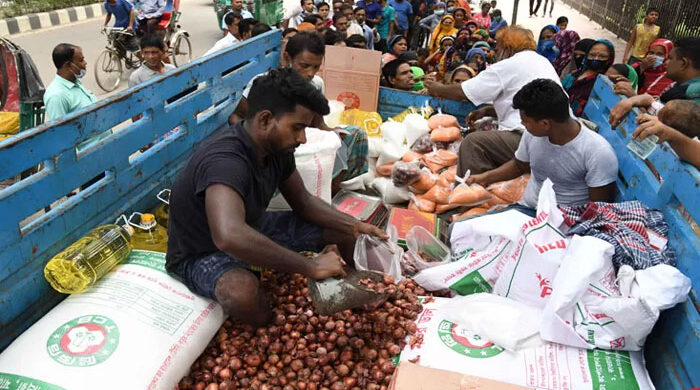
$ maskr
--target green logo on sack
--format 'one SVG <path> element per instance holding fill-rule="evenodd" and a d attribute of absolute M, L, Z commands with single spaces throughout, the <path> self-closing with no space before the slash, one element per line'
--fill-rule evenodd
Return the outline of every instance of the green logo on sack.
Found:
<path fill-rule="evenodd" d="M 99 315 L 87 315 L 79 317 L 67 322 L 55 330 L 47 340 L 47 352 L 49 356 L 59 363 L 67 366 L 82 367 L 94 366 L 108 359 L 116 349 L 119 343 L 119 331 L 117 325 L 107 317 Z"/>
<path fill-rule="evenodd" d="M 487 358 L 495 356 L 501 353 L 504 349 L 494 344 L 490 341 L 482 339 L 480 336 L 460 327 L 456 324 L 446 320 L 442 320 L 438 327 L 438 334 L 441 341 L 452 350 L 465 356 L 476 358 Z"/>

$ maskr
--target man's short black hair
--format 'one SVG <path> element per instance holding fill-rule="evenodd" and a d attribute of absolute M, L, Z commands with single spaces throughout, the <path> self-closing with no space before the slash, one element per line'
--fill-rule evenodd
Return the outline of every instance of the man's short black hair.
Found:
<path fill-rule="evenodd" d="M 283 38 L 290 34 L 291 33 L 296 33 L 299 31 L 295 28 L 290 27 L 285 29 L 284 29 L 282 34 Z"/>
<path fill-rule="evenodd" d="M 52 55 L 52 59 L 54 64 L 57 69 L 59 69 L 72 60 L 75 54 L 75 50 L 80 48 L 72 44 L 66 43 L 61 43 L 56 46 L 53 50 Z"/>
<path fill-rule="evenodd" d="M 654 7 L 648 7 L 646 11 L 646 15 L 648 15 L 653 12 L 657 12 L 655 13 L 660 14 L 659 9 Z"/>
<path fill-rule="evenodd" d="M 361 43 L 363 47 L 366 45 L 366 41 L 364 37 L 362 35 L 358 34 L 354 34 L 345 39 L 345 41 L 346 45 L 350 47 L 357 47 L 353 44 Z"/>
<path fill-rule="evenodd" d="M 324 35 L 323 40 L 324 38 L 324 45 L 327 45 L 332 46 L 339 42 L 344 41 L 342 35 L 338 32 L 334 30 L 329 29 Z"/>
<path fill-rule="evenodd" d="M 241 36 L 252 31 L 253 26 L 258 23 L 258 21 L 254 19 L 248 18 L 240 21 L 239 26 L 239 33 Z"/>
<path fill-rule="evenodd" d="M 304 22 L 310 23 L 314 25 L 319 21 L 317 20 L 323 20 L 320 16 L 316 14 L 311 14 L 313 15 L 309 15 L 304 18 L 303 21 Z"/>
<path fill-rule="evenodd" d="M 697 69 L 700 68 L 700 37 L 686 37 L 679 39 L 675 42 L 674 47 L 676 51 L 677 56 L 681 58 L 688 58 L 690 61 L 693 67 Z"/>
<path fill-rule="evenodd" d="M 418 52 L 409 50 L 399 55 L 398 58 L 399 59 L 406 62 L 413 61 L 417 61 L 418 59 Z"/>
<path fill-rule="evenodd" d="M 339 19 L 342 18 L 347 18 L 346 16 L 342 14 L 342 11 L 335 14 L 334 14 L 332 19 L 333 21 L 333 25 L 336 25 Z"/>
<path fill-rule="evenodd" d="M 294 111 L 297 104 L 301 105 L 320 115 L 327 115 L 329 111 L 328 102 L 319 89 L 314 86 L 290 67 L 271 70 L 266 74 L 255 79 L 247 99 L 248 106 L 247 119 L 252 119 L 259 111 L 268 110 L 276 116 L 280 116 Z"/>
<path fill-rule="evenodd" d="M 340 13 L 343 13 L 344 10 L 351 9 L 349 10 L 353 11 L 353 9 L 351 5 L 347 4 L 343 4 L 340 8 Z"/>
<path fill-rule="evenodd" d="M 160 50 L 164 50 L 164 43 L 162 38 L 156 34 L 149 34 L 143 36 L 140 41 L 140 45 L 141 51 L 148 47 L 154 47 Z"/>
<path fill-rule="evenodd" d="M 521 88 L 515 95 L 513 99 L 513 108 L 524 111 L 527 116 L 536 120 L 549 119 L 559 122 L 565 122 L 570 118 L 569 105 L 569 98 L 559 84 L 552 80 L 548 79 L 535 79 Z"/>
<path fill-rule="evenodd" d="M 301 7 L 302 5 L 303 7 L 304 3 L 308 0 L 300 0 Z M 313 0 L 311 0 L 312 2 L 313 4 Z"/>
<path fill-rule="evenodd" d="M 264 23 L 259 22 L 254 25 L 251 31 L 251 36 L 254 37 L 258 35 L 260 35 L 271 30 L 270 26 Z"/>
<path fill-rule="evenodd" d="M 288 39 L 286 47 L 286 52 L 292 59 L 303 52 L 308 51 L 316 55 L 325 56 L 325 48 L 324 43 L 318 34 L 309 32 L 301 32 Z"/>
<path fill-rule="evenodd" d="M 316 5 L 317 10 L 324 6 L 328 7 L 330 10 L 330 6 L 327 2 L 323 1 L 325 2 L 321 2 Z"/>
<path fill-rule="evenodd" d="M 242 17 L 239 13 L 233 12 L 228 12 L 224 17 L 224 23 L 228 26 L 233 25 L 237 19 L 240 23 L 240 21 Z"/>
<path fill-rule="evenodd" d="M 353 13 L 357 13 L 359 11 L 365 11 L 366 14 L 366 9 L 363 7 L 358 7 L 360 6 L 356 7 L 353 11 Z"/>
<path fill-rule="evenodd" d="M 562 16 L 556 19 L 556 25 L 558 25 L 563 23 L 567 23 L 567 25 L 569 21 L 567 17 L 566 16 Z"/>
<path fill-rule="evenodd" d="M 396 59 L 387 63 L 382 69 L 382 73 L 387 84 L 393 87 L 393 85 L 390 80 L 390 78 L 395 78 L 397 75 L 399 67 L 404 64 L 408 64 L 407 62 L 400 59 Z"/>
<path fill-rule="evenodd" d="M 500 9 L 497 9 L 493 10 L 492 14 L 495 16 L 495 15 L 502 16 L 502 11 Z"/>

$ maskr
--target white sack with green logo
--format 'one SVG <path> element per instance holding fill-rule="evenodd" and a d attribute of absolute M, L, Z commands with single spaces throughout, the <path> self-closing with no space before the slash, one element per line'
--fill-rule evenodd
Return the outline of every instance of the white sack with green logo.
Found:
<path fill-rule="evenodd" d="M 509 351 L 447 320 L 443 306 L 449 303 L 448 298 L 435 298 L 434 302 L 424 303 L 423 310 L 417 318 L 418 331 L 422 336 L 422 340 L 412 339 L 399 356 L 402 361 L 417 360 L 417 364 L 428 367 L 443 369 L 539 389 L 558 390 L 572 389 L 581 390 L 649 390 L 654 389 L 645 367 L 642 352 L 614 351 L 581 349 L 554 343 L 546 343 L 538 347 Z"/>
<path fill-rule="evenodd" d="M 547 297 L 551 294 L 551 281 L 555 275 L 568 244 L 568 239 L 559 229 L 564 219 L 557 205 L 551 181 L 547 180 L 543 183 L 540 193 L 536 218 L 531 218 L 515 209 L 458 222 L 453 225 L 450 237 L 453 262 L 421 271 L 413 279 L 428 291 L 433 291 L 449 288 L 461 295 L 466 295 L 483 292 L 491 292 L 517 300 L 539 308 L 543 307 Z"/>
<path fill-rule="evenodd" d="M 156 252 L 133 250 L 127 260 L 116 267 L 87 292 L 70 296 L 55 307 L 13 342 L 0 356 L 0 389 L 83 390 L 106 389 L 173 389 L 205 348 L 222 324 L 225 318 L 221 307 L 217 303 L 193 294 L 183 284 L 169 276 L 164 269 L 166 255 Z"/>

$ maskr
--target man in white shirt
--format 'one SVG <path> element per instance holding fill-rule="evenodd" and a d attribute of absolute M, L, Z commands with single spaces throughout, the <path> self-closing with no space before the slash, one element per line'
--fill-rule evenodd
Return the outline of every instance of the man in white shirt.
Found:
<path fill-rule="evenodd" d="M 203 57 L 233 45 L 240 42 L 239 28 L 239 24 L 241 20 L 241 15 L 233 12 L 229 12 L 224 16 L 224 20 L 227 30 L 227 32 L 224 37 L 216 42 L 208 51 L 204 53 Z"/>
<path fill-rule="evenodd" d="M 583 205 L 589 201 L 600 202 L 613 202 L 618 171 L 618 162 L 613 149 L 605 139 L 594 131 L 586 127 L 583 122 L 571 116 L 568 103 L 568 97 L 560 85 L 553 80 L 545 79 L 536 79 L 526 85 L 516 93 L 513 99 L 513 108 L 519 111 L 522 122 L 527 130 L 523 135 L 514 158 L 498 168 L 474 175 L 468 179 L 468 183 L 478 183 L 485 186 L 495 182 L 513 179 L 525 173 L 531 172 L 531 178 L 519 203 L 531 208 L 537 207 L 538 196 L 542 183 L 548 178 L 552 181 L 558 204 L 564 206 Z"/>
<path fill-rule="evenodd" d="M 550 62 L 535 52 L 536 44 L 531 31 L 517 26 L 509 26 L 498 31 L 496 52 L 500 61 L 488 67 L 475 77 L 460 84 L 445 85 L 429 81 L 424 82 L 431 95 L 457 100 L 467 100 L 476 105 L 489 104 L 493 105 L 471 112 L 467 121 L 472 122 L 485 116 L 498 117 L 498 131 L 473 132 L 467 135 L 462 142 L 459 153 L 458 174 L 463 175 L 468 169 L 473 173 L 480 173 L 497 167 L 512 159 L 524 129 L 518 111 L 512 107 L 513 97 L 526 83 L 538 78 L 550 79 L 560 84 L 559 77 Z"/>

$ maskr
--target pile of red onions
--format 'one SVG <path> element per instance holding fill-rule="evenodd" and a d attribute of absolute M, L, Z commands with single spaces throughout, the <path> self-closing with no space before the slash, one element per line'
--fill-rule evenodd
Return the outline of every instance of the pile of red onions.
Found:
<path fill-rule="evenodd" d="M 191 373 L 180 381 L 179 389 L 216 390 L 242 389 L 279 390 L 385 390 L 396 367 L 390 358 L 399 354 L 407 342 L 407 336 L 416 333 L 417 327 L 414 321 L 421 309 L 417 296 L 426 292 L 409 278 L 395 285 L 390 277 L 371 287 L 380 289 L 389 296 L 386 301 L 371 310 L 348 310 L 329 316 L 316 316 L 309 297 L 306 277 L 266 272 L 260 280 L 273 305 L 274 319 L 268 326 L 255 329 L 239 322 L 226 321 L 204 352 L 192 366 Z"/>

